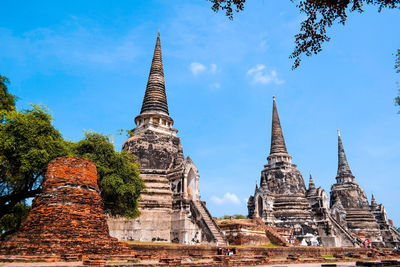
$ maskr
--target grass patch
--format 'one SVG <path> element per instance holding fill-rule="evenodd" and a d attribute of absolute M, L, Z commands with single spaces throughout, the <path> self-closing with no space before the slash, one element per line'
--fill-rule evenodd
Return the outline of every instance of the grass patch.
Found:
<path fill-rule="evenodd" d="M 262 247 L 281 247 L 281 246 L 271 243 L 267 244 L 264 244 L 260 246 Z"/>

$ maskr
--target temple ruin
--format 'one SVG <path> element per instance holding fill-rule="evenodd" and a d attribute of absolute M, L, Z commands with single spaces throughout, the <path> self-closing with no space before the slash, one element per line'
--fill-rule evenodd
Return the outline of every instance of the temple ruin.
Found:
<path fill-rule="evenodd" d="M 0 249 L 0 254 L 44 255 L 85 254 L 129 254 L 130 250 L 125 244 L 110 236 L 103 208 L 103 201 L 99 193 L 97 182 L 97 173 L 95 165 L 87 159 L 72 157 L 64 157 L 52 160 L 49 164 L 41 193 L 32 201 L 32 209 L 17 235 L 2 243 Z"/>
<path fill-rule="evenodd" d="M 322 246 L 362 246 L 362 237 L 369 240 L 376 246 L 392 247 L 399 243 L 400 235 L 389 221 L 383 205 L 377 205 L 374 199 L 370 206 L 364 192 L 355 181 L 346 159 L 340 135 L 338 137 L 338 170 L 336 178 L 337 183 L 332 186 L 329 205 L 328 195 L 322 187 L 316 188 L 314 181 L 310 173 L 309 187 L 306 189 L 302 175 L 292 162 L 292 158 L 287 151 L 274 97 L 273 103 L 271 141 L 270 154 L 267 159 L 268 161 L 261 173 L 260 186 L 256 185 L 254 195 L 250 196 L 248 202 L 248 218 L 261 218 L 267 225 L 293 229 L 293 238 L 299 241 L 302 245 Z"/>
<path fill-rule="evenodd" d="M 373 195 L 370 206 L 365 193 L 355 181 L 355 177 L 352 173 L 347 160 L 341 138 L 340 131 L 338 131 L 338 169 L 336 179 L 337 182 L 332 186 L 330 200 L 331 213 L 339 223 L 346 226 L 349 231 L 356 235 L 364 236 L 374 244 L 378 246 L 392 247 L 400 243 L 400 235 L 389 222 L 383 205 L 381 204 L 378 206 Z"/>
<path fill-rule="evenodd" d="M 140 217 L 136 219 L 131 219 L 120 217 L 109 217 L 108 222 L 111 235 L 121 240 L 130 240 L 152 242 L 169 242 L 185 244 L 208 244 L 227 245 L 226 238 L 208 211 L 204 202 L 200 201 L 199 186 L 199 172 L 193 161 L 188 157 L 184 157 L 180 139 L 177 135 L 178 130 L 172 128 L 174 121 L 169 115 L 165 86 L 160 39 L 160 33 L 158 33 L 157 39 L 144 98 L 140 114 L 135 119 L 136 126 L 133 136 L 127 139 L 123 145 L 122 150 L 134 154 L 141 165 L 141 176 L 144 180 L 146 188 L 141 194 L 141 200 L 139 209 L 141 213 Z"/>

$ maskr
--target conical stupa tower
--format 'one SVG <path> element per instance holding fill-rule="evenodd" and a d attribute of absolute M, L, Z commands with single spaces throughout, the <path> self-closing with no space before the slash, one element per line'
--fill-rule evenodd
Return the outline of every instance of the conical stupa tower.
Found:
<path fill-rule="evenodd" d="M 183 152 L 180 139 L 177 135 L 177 130 L 172 128 L 174 121 L 169 115 L 166 92 L 161 48 L 160 31 L 158 33 L 147 84 L 140 113 L 135 119 L 136 127 L 132 136 L 124 142 L 122 150 L 135 155 L 140 164 L 140 173 L 145 183 L 146 188 L 141 194 L 141 200 L 139 208 L 141 215 L 138 219 L 116 218 L 109 218 L 110 234 L 122 240 L 132 240 L 150 242 L 171 242 L 187 244 L 209 243 L 225 245 L 225 238 L 208 211 L 204 203 L 200 202 L 199 188 L 198 184 L 199 178 L 198 170 L 190 157 L 185 158 Z"/>
<path fill-rule="evenodd" d="M 336 179 L 338 183 L 350 182 L 354 183 L 354 176 L 352 173 L 348 163 L 347 160 L 343 145 L 340 134 L 340 130 L 338 130 L 338 167 Z"/>
<path fill-rule="evenodd" d="M 338 169 L 336 179 L 337 183 L 332 186 L 330 194 L 331 208 L 340 200 L 340 203 L 346 211 L 345 222 L 343 222 L 347 227 L 349 231 L 363 238 L 363 236 L 378 245 L 382 244 L 382 236 L 380 235 L 379 226 L 371 212 L 368 200 L 365 193 L 355 181 L 355 178 L 349 166 L 345 153 L 340 133 L 338 130 Z"/>
<path fill-rule="evenodd" d="M 153 241 L 162 242 L 171 242 L 172 198 L 172 194 L 167 176 L 168 171 L 180 165 L 184 159 L 183 151 L 180 143 L 180 139 L 176 136 L 177 130 L 173 129 L 173 121 L 169 114 L 166 93 L 161 49 L 160 32 L 158 32 L 156 43 L 147 84 L 140 113 L 135 119 L 136 128 L 133 135 L 124 142 L 122 150 L 135 155 L 141 166 L 140 174 L 145 183 L 146 189 L 141 194 L 141 200 L 139 208 L 141 214 L 138 219 L 121 221 L 116 218 L 109 219 L 110 231 L 111 234 L 121 240 L 133 240 L 149 242 Z"/>
<path fill-rule="evenodd" d="M 306 197 L 306 187 L 302 176 L 300 172 L 292 162 L 292 158 L 289 154 L 287 150 L 280 121 L 276 104 L 275 97 L 273 98 L 271 137 L 271 142 L 270 153 L 267 159 L 268 161 L 261 173 L 261 177 L 260 186 L 252 197 L 254 205 L 249 205 L 249 215 L 252 214 L 252 217 L 259 217 L 267 224 L 279 227 L 294 229 L 294 234 L 297 239 L 304 244 L 318 245 L 320 242 L 316 223 L 315 223 L 309 202 Z"/>

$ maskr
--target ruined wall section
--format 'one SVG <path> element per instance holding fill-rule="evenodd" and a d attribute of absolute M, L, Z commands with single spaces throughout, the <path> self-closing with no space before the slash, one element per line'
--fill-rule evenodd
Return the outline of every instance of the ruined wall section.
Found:
<path fill-rule="evenodd" d="M 47 174 L 43 185 L 42 192 L 32 201 L 32 209 L 18 234 L 8 242 L 3 243 L 0 249 L 1 253 L 33 255 L 54 254 L 58 255 L 69 254 L 112 254 L 127 253 L 127 247 L 110 236 L 103 208 L 103 201 L 99 194 L 99 189 L 97 183 L 97 174 L 95 165 L 87 159 L 71 157 L 55 159 L 49 163 Z"/>

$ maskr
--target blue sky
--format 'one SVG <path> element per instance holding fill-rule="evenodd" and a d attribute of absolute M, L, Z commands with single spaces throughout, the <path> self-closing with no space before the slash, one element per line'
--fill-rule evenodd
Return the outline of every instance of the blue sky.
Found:
<path fill-rule="evenodd" d="M 328 191 L 335 180 L 337 168 L 337 129 L 340 128 L 348 160 L 356 180 L 365 191 L 369 199 L 373 191 L 378 202 L 384 204 L 396 225 L 400 225 L 400 213 L 398 197 L 400 186 L 400 116 L 394 102 L 400 77 L 394 70 L 394 54 L 400 46 L 399 11 L 385 10 L 378 15 L 376 8 L 369 8 L 363 15 L 351 14 L 346 26 L 336 25 L 327 31 L 332 38 L 319 55 L 304 59 L 299 69 L 290 71 L 292 61 L 288 58 L 294 47 L 294 37 L 303 18 L 290 0 L 248 1 L 243 12 L 230 21 L 221 13 L 215 14 L 206 0 L 190 1 L 120 1 L 47 1 L 2 2 L 2 15 L 0 19 L 0 72 L 11 80 L 10 91 L 19 97 L 18 108 L 25 108 L 31 103 L 47 105 L 54 118 L 54 124 L 62 133 L 65 138 L 76 141 L 82 139 L 84 130 L 92 130 L 114 136 L 116 148 L 120 149 L 126 137 L 116 135 L 119 129 L 134 128 L 134 118 L 140 111 L 158 28 L 160 28 L 169 111 L 181 138 L 185 155 L 190 155 L 200 170 L 200 194 L 214 216 L 238 213 L 247 214 L 246 200 L 253 191 L 269 152 L 272 98 L 275 94 L 288 150 L 308 185 L 308 172 L 312 171 L 315 183 Z"/>

